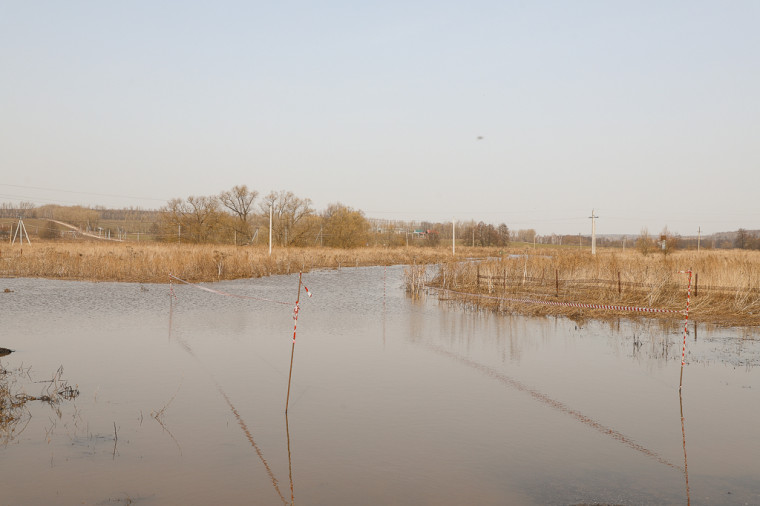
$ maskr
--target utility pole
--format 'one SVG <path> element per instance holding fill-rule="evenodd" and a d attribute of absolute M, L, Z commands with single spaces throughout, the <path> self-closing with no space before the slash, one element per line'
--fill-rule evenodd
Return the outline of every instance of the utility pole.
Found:
<path fill-rule="evenodd" d="M 20 238 L 20 243 L 23 247 L 23 240 L 25 235 L 28 243 L 31 244 L 26 228 L 23 222 L 23 218 L 19 217 L 19 220 L 14 234 L 12 239 L 11 244 L 14 244 L 17 236 Z"/>
<path fill-rule="evenodd" d="M 596 255 L 596 238 L 595 219 L 599 217 L 594 214 L 594 210 L 592 208 L 592 212 L 590 218 L 592 221 L 592 236 L 591 251 L 592 255 Z"/>
<path fill-rule="evenodd" d="M 182 224 L 178 225 L 178 244 L 182 243 L 181 242 L 181 225 Z"/>
<path fill-rule="evenodd" d="M 701 233 L 701 225 L 698 229 L 698 241 L 697 248 L 698 252 L 700 251 Z"/>

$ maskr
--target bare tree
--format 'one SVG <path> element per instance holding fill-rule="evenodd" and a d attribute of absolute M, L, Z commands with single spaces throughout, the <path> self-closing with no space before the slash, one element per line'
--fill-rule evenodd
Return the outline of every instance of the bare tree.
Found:
<path fill-rule="evenodd" d="M 185 200 L 179 199 L 172 199 L 159 211 L 164 235 L 169 240 L 182 240 L 199 243 L 211 241 L 215 233 L 215 228 L 221 219 L 217 198 L 203 196 L 199 197 L 191 196 Z"/>
<path fill-rule="evenodd" d="M 310 244 L 312 239 L 316 236 L 319 225 L 311 205 L 311 200 L 307 198 L 299 198 L 291 192 L 282 191 L 269 193 L 259 205 L 262 217 L 268 221 L 271 206 L 273 217 L 272 232 L 274 241 L 284 246 L 292 245 L 299 246 Z"/>
<path fill-rule="evenodd" d="M 521 229 L 517 231 L 516 238 L 517 241 L 524 242 L 532 243 L 536 236 L 536 231 L 533 229 Z"/>
<path fill-rule="evenodd" d="M 739 228 L 736 234 L 736 237 L 734 241 L 734 248 L 744 249 L 748 247 L 749 239 L 749 235 L 745 229 Z"/>
<path fill-rule="evenodd" d="M 234 186 L 231 190 L 221 192 L 218 196 L 219 203 L 231 213 L 236 219 L 234 223 L 234 229 L 237 233 L 241 234 L 244 239 L 248 241 L 252 240 L 252 220 L 254 216 L 254 212 L 253 203 L 258 195 L 258 191 L 248 189 L 246 185 Z"/>
<path fill-rule="evenodd" d="M 505 223 L 501 223 L 497 229 L 498 236 L 497 243 L 498 246 L 508 246 L 510 239 L 510 232 L 508 227 Z"/>
<path fill-rule="evenodd" d="M 654 242 L 650 236 L 647 228 L 642 228 L 639 238 L 636 241 L 636 248 L 645 256 L 652 252 L 655 247 Z"/>

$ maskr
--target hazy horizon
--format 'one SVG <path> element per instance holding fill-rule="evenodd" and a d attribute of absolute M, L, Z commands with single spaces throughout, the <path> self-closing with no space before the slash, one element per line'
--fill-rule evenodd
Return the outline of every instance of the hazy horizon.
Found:
<path fill-rule="evenodd" d="M 665 227 L 684 236 L 760 227 L 756 191 L 760 178 L 760 59 L 759 4 L 748 0 L 727 3 L 711 1 L 633 2 L 422 2 L 261 4 L 237 1 L 148 3 L 18 2 L 4 4 L 0 18 L 0 168 L 0 201 L 93 206 L 159 208 L 171 199 L 213 194 L 244 184 L 262 193 L 285 190 L 312 200 L 317 210 L 339 201 L 377 219 L 506 223 L 512 230 L 534 228 L 540 235 L 590 233 L 592 208 L 598 217 L 596 233 L 638 235 L 643 227 L 656 234 Z"/>

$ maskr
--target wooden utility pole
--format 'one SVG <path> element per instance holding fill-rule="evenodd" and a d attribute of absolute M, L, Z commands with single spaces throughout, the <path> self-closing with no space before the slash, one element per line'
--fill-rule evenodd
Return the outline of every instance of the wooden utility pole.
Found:
<path fill-rule="evenodd" d="M 698 252 L 700 251 L 701 233 L 701 225 L 698 229 L 698 241 L 697 248 Z"/>
<path fill-rule="evenodd" d="M 594 214 L 594 210 L 592 208 L 592 212 L 590 218 L 592 221 L 592 232 L 591 251 L 592 255 L 596 255 L 596 238 L 595 219 L 599 217 Z"/>

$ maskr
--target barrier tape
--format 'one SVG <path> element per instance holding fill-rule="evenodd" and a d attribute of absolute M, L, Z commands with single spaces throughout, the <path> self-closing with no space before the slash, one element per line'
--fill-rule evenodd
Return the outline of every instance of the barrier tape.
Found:
<path fill-rule="evenodd" d="M 296 303 L 293 314 L 294 324 L 293 337 L 292 341 L 294 345 L 296 341 L 297 324 L 300 307 L 298 303 Z"/>
<path fill-rule="evenodd" d="M 692 273 L 691 269 L 686 271 L 679 271 L 679 273 L 684 274 L 688 274 L 687 302 L 685 312 L 685 319 L 683 339 L 682 358 L 681 367 L 683 368 L 685 361 L 686 340 L 688 329 L 688 320 L 690 304 L 691 287 L 692 277 Z"/>
<path fill-rule="evenodd" d="M 185 284 L 201 290 L 220 295 L 232 297 L 249 300 L 255 300 L 269 302 L 291 306 L 292 302 L 286 302 L 265 298 L 234 294 L 229 293 L 194 284 L 170 274 L 169 275 L 170 278 Z M 170 290 L 173 295 L 173 290 L 170 283 Z"/>
<path fill-rule="evenodd" d="M 604 305 L 602 304 L 589 304 L 570 302 L 548 301 L 535 299 L 498 297 L 481 294 L 477 294 L 457 291 L 445 288 L 442 288 L 425 285 L 429 288 L 446 291 L 462 295 L 484 298 L 495 300 L 511 302 L 539 304 L 555 306 L 576 307 L 582 308 L 599 309 L 652 313 L 685 314 L 684 310 L 675 310 L 654 308 L 630 306 Z"/>

